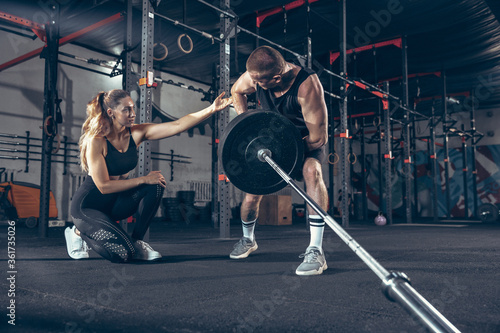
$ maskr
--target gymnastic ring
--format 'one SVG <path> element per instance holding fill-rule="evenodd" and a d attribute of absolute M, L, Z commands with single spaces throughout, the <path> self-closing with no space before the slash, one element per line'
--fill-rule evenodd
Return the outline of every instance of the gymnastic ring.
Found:
<path fill-rule="evenodd" d="M 181 51 L 187 54 L 189 54 L 193 49 L 193 44 L 192 40 L 189 35 L 185 34 L 180 34 L 182 35 L 179 35 L 177 40 L 177 44 Z M 182 46 L 181 41 L 182 37 L 186 37 L 188 39 L 190 47 L 189 50 L 184 49 Z"/>
<path fill-rule="evenodd" d="M 413 174 L 413 165 L 411 164 L 409 164 L 409 172 L 405 171 L 407 163 L 405 163 L 400 160 L 397 164 L 396 166 L 399 170 L 398 171 L 401 175 L 406 176 L 410 176 L 408 177 L 413 178 L 412 176 Z M 400 163 L 401 165 L 401 166 L 399 165 Z"/>
<path fill-rule="evenodd" d="M 339 162 L 339 157 L 337 153 L 330 153 L 328 156 L 328 163 L 334 165 Z M 331 160 L 330 156 L 333 156 L 334 157 L 333 162 Z"/>
<path fill-rule="evenodd" d="M 43 129 L 46 135 L 50 137 L 51 135 L 52 137 L 54 133 L 50 131 L 49 130 L 49 126 L 52 127 L 54 126 L 53 121 L 54 123 L 54 120 L 52 116 L 47 116 L 49 117 L 46 117 L 43 123 Z"/>
<path fill-rule="evenodd" d="M 409 176 L 410 178 L 414 178 L 412 177 L 411 177 L 413 172 L 411 171 L 413 170 L 405 171 L 405 165 L 404 165 L 400 168 L 399 173 L 404 176 Z"/>
<path fill-rule="evenodd" d="M 375 116 L 377 117 L 374 117 L 373 122 L 374 127 L 378 127 L 381 123 L 381 120 L 379 116 Z M 378 123 L 375 122 L 375 120 L 378 120 Z"/>
<path fill-rule="evenodd" d="M 352 164 L 354 165 L 357 161 L 357 155 L 354 153 L 349 153 L 348 156 L 348 161 Z M 351 156 L 354 156 L 354 159 L 351 163 Z"/>
<path fill-rule="evenodd" d="M 168 55 L 168 49 L 164 44 L 160 42 L 159 45 L 164 49 L 165 55 L 159 58 L 157 58 L 153 56 L 153 59 L 156 61 L 163 61 Z M 159 43 L 155 43 L 153 46 L 153 48 L 157 46 L 158 44 Z"/>
<path fill-rule="evenodd" d="M 56 134 L 55 139 L 57 144 L 56 148 L 53 148 L 52 150 L 52 154 L 58 154 L 56 153 L 60 150 L 61 142 L 61 138 L 59 134 Z"/>

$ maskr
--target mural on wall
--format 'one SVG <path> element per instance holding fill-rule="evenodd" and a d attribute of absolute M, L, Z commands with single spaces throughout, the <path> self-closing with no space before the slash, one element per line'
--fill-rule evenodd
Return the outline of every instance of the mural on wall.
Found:
<path fill-rule="evenodd" d="M 472 167 L 471 148 L 466 147 L 468 166 L 464 169 L 462 149 L 449 149 L 449 175 L 448 184 L 450 191 L 450 217 L 472 217 L 474 213 L 474 196 Z M 491 146 L 478 146 L 476 150 L 477 188 L 477 194 L 478 206 L 484 203 L 500 204 L 500 144 Z M 433 194 L 432 165 L 427 151 L 418 151 L 414 156 L 417 179 L 417 186 L 418 198 L 417 209 L 419 217 L 428 217 L 433 216 L 432 207 Z M 368 209 L 375 212 L 379 211 L 380 202 L 379 189 L 379 168 L 377 155 L 366 155 Z M 404 171 L 401 157 L 397 157 L 393 160 L 391 181 L 393 214 L 397 216 L 404 216 L 403 195 Z M 438 191 L 437 196 L 438 214 L 440 218 L 447 216 L 446 193 L 446 184 L 444 156 L 444 150 L 437 148 L 437 158 L 439 171 L 436 179 Z M 355 191 L 361 191 L 356 180 L 360 178 L 359 173 L 353 177 Z M 467 213 L 465 210 L 465 189 L 467 189 L 468 206 Z M 382 191 L 385 191 L 385 175 L 383 171 L 382 176 Z M 464 184 L 464 172 L 466 172 L 467 184 Z M 412 180 L 415 172 L 411 176 Z"/>

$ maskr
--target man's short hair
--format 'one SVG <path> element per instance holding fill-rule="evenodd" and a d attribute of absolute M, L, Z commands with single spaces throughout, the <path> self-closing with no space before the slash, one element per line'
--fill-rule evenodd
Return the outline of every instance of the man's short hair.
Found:
<path fill-rule="evenodd" d="M 282 55 L 276 50 L 268 46 L 261 46 L 256 49 L 252 52 L 247 60 L 246 65 L 247 71 L 256 72 L 263 76 L 267 76 L 272 77 L 272 76 L 280 74 L 286 66 L 286 62 Z"/>

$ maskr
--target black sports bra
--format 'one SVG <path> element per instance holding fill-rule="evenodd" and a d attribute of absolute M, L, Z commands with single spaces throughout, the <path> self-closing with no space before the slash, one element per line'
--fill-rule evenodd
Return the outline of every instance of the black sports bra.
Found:
<path fill-rule="evenodd" d="M 131 134 L 127 151 L 122 153 L 117 150 L 108 140 L 106 137 L 107 147 L 107 154 L 105 160 L 108 171 L 109 176 L 114 176 L 123 175 L 127 173 L 135 168 L 138 162 L 137 147 L 133 138 Z"/>

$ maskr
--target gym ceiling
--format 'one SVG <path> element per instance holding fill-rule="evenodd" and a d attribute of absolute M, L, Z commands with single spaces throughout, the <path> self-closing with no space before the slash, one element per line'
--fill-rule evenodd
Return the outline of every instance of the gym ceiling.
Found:
<path fill-rule="evenodd" d="M 348 75 L 374 84 L 390 80 L 390 93 L 401 97 L 402 53 L 397 41 L 406 35 L 408 48 L 409 101 L 420 113 L 429 114 L 431 103 L 440 110 L 444 74 L 446 75 L 446 92 L 465 105 L 470 102 L 470 95 L 475 96 L 478 110 L 491 109 L 500 104 L 500 2 L 493 0 L 388 0 L 381 1 L 365 0 L 347 1 L 347 49 L 357 49 L 356 60 L 352 53 L 348 59 Z M 334 54 L 340 50 L 339 24 L 339 2 L 335 0 L 309 0 L 311 10 L 308 14 L 304 0 L 231 0 L 231 9 L 238 18 L 237 25 L 301 55 L 306 55 L 309 23 L 315 71 L 319 71 L 325 90 L 338 94 L 339 81 L 320 69 L 325 68 L 338 74 L 340 65 Z M 211 85 L 214 66 L 219 60 L 219 42 L 205 35 L 219 36 L 219 13 L 206 4 L 219 6 L 219 0 L 155 0 L 156 13 L 204 32 L 205 36 L 159 17 L 155 18 L 155 59 L 154 67 L 159 70 Z M 68 36 L 104 19 L 125 11 L 125 2 L 116 0 L 73 1 L 61 0 L 60 37 Z M 120 20 L 83 35 L 71 43 L 102 53 L 105 60 L 117 60 L 122 52 L 126 29 L 126 20 Z M 231 78 L 233 82 L 245 69 L 245 60 L 256 45 L 256 37 L 241 31 L 231 42 Z M 52 1 L 37 0 L 21 1 L 3 0 L 0 8 L 1 12 L 43 23 L 43 12 Z M 141 18 L 142 1 L 133 1 L 133 45 L 139 45 L 132 52 L 133 61 L 140 64 Z M 359 99 L 366 98 L 368 102 L 360 103 L 349 111 L 355 113 L 374 111 L 373 96 L 358 90 L 352 95 Z M 5 31 L 26 31 L 26 29 L 0 19 L 0 28 Z M 288 61 L 297 62 L 297 58 L 289 53 L 283 53 Z M 448 112 L 463 112 L 466 108 L 452 108 Z M 372 48 L 387 40 L 389 45 Z M 178 37 L 187 34 L 192 41 L 192 51 L 187 36 Z M 162 44 L 169 50 L 166 55 Z M 368 46 L 364 52 L 358 48 Z M 260 40 L 259 45 L 267 44 Z"/>

